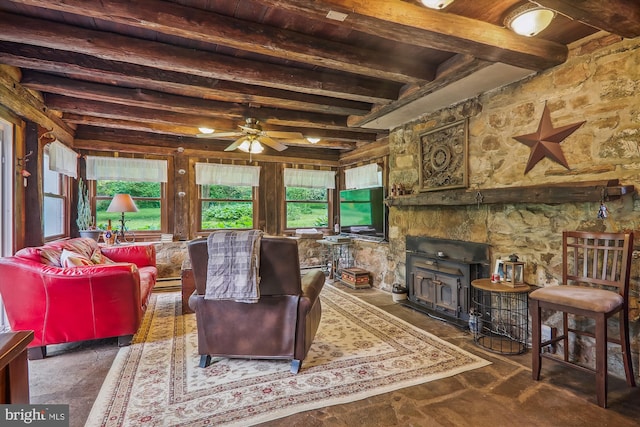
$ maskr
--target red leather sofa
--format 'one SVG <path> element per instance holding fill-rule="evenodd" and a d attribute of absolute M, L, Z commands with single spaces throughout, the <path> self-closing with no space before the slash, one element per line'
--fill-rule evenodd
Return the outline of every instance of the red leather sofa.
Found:
<path fill-rule="evenodd" d="M 47 345 L 118 336 L 119 345 L 128 345 L 139 327 L 150 295 L 157 278 L 155 246 L 151 245 L 140 245 L 101 247 L 91 238 L 76 238 L 51 243 L 43 246 L 23 248 L 11 257 L 0 258 L 0 291 L 12 330 L 34 330 L 34 338 L 29 347 L 30 359 L 45 357 Z"/>

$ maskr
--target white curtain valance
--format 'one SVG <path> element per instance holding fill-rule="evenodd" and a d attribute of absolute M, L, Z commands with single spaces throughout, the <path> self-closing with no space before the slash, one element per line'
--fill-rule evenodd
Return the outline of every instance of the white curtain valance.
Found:
<path fill-rule="evenodd" d="M 375 163 L 370 164 L 345 170 L 345 189 L 355 189 L 373 187 L 382 186 L 382 175 L 377 164 Z"/>
<path fill-rule="evenodd" d="M 285 168 L 284 173 L 284 183 L 285 187 L 321 188 L 331 189 L 335 189 L 335 172 L 332 171 L 297 169 Z"/>
<path fill-rule="evenodd" d="M 167 182 L 167 160 L 158 160 L 112 157 L 86 156 L 86 178 L 89 180 L 114 180 L 144 182 Z"/>
<path fill-rule="evenodd" d="M 195 167 L 196 179 L 196 184 L 201 185 L 216 185 L 239 186 L 259 186 L 260 170 L 260 166 L 243 166 L 223 164 L 196 163 Z"/>
<path fill-rule="evenodd" d="M 57 172 L 77 179 L 77 164 L 78 154 L 74 151 L 59 141 L 55 140 L 49 144 L 49 170 Z"/>

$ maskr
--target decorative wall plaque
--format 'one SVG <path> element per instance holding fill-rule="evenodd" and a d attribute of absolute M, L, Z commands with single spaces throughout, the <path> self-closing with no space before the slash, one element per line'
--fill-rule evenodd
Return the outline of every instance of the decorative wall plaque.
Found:
<path fill-rule="evenodd" d="M 420 191 L 432 191 L 459 188 L 466 188 L 468 184 L 468 121 L 465 119 L 460 121 L 447 125 L 420 135 Z"/>

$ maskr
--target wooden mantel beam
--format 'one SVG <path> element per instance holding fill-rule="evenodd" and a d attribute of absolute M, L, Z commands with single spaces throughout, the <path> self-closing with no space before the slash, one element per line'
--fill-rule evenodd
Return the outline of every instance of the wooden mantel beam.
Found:
<path fill-rule="evenodd" d="M 261 4 L 278 9 L 300 14 L 306 14 L 327 22 L 331 22 L 326 16 L 330 10 L 339 11 L 348 15 L 345 21 L 355 30 L 404 43 L 475 56 L 480 59 L 493 62 L 500 62 L 518 67 L 539 71 L 560 64 L 567 60 L 568 50 L 566 46 L 543 39 L 520 36 L 505 28 L 499 26 L 453 14 L 445 13 L 420 6 L 417 2 L 399 1 L 337 0 L 299 0 L 295 1 L 277 0 L 255 0 Z"/>
<path fill-rule="evenodd" d="M 16 43 L 22 43 L 85 54 L 108 60 L 135 64 L 149 67 L 201 76 L 306 93 L 374 103 L 384 103 L 397 98 L 400 88 L 400 84 L 387 83 L 374 79 L 295 68 L 275 64 L 259 63 L 246 59 L 227 56 L 211 52 L 201 51 L 104 32 L 84 29 L 68 25 L 6 13 L 0 13 L 0 40 Z"/>
<path fill-rule="evenodd" d="M 375 51 L 308 36 L 297 32 L 275 28 L 184 6 L 170 2 L 163 2 L 160 6 L 156 0 L 138 0 L 133 3 L 129 0 L 92 1 L 78 0 L 67 0 L 63 2 L 46 0 L 11 0 L 14 2 L 57 11 L 72 13 L 160 32 L 171 35 L 218 44 L 246 51 L 279 58 L 376 78 L 406 83 L 414 83 L 418 81 L 431 80 L 435 74 L 435 68 L 420 64 L 408 58 L 395 56 L 392 52 L 384 56 Z"/>
<path fill-rule="evenodd" d="M 398 196 L 387 200 L 387 205 L 400 207 L 417 206 L 448 206 L 477 205 L 505 203 L 509 204 L 520 203 L 539 203 L 550 204 L 592 202 L 617 199 L 625 195 L 634 193 L 636 188 L 632 185 L 620 185 L 617 179 L 608 181 L 584 182 L 575 183 L 483 189 L 469 189 L 449 190 L 426 192 L 404 196 Z"/>

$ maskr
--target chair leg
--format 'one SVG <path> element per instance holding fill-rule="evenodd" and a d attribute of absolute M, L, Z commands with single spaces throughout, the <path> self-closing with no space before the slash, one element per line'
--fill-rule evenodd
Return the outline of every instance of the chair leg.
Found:
<path fill-rule="evenodd" d="M 569 322 L 568 314 L 565 312 L 563 312 L 563 349 L 564 349 L 563 353 L 564 361 L 568 362 L 569 360 L 569 337 L 568 324 L 569 326 L 568 320 Z"/>
<path fill-rule="evenodd" d="M 596 345 L 596 384 L 597 404 L 605 409 L 607 405 L 607 384 L 608 380 L 607 363 L 607 320 L 604 314 L 599 313 L 596 317 L 595 341 Z"/>
<path fill-rule="evenodd" d="M 209 355 L 201 355 L 200 360 L 199 367 L 204 368 L 208 367 L 211 363 L 211 356 Z"/>
<path fill-rule="evenodd" d="M 294 359 L 291 363 L 290 372 L 294 374 L 297 374 L 299 371 L 300 370 L 302 361 L 301 360 Z"/>
<path fill-rule="evenodd" d="M 631 357 L 628 320 L 628 311 L 626 307 L 620 312 L 620 340 L 623 362 L 627 383 L 631 388 L 636 386 Z"/>
<path fill-rule="evenodd" d="M 540 379 L 541 361 L 541 311 L 538 300 L 530 300 L 530 312 L 532 320 L 532 378 L 537 381 Z"/>

